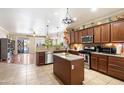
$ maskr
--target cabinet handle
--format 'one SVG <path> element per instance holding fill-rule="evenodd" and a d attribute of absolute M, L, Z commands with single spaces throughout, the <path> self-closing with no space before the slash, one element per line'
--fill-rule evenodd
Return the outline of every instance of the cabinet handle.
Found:
<path fill-rule="evenodd" d="M 74 70 L 74 65 L 71 65 L 71 69 Z"/>

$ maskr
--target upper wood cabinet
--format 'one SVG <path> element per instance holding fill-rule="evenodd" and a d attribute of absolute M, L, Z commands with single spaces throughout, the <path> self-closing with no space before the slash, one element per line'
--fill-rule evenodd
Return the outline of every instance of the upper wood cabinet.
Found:
<path fill-rule="evenodd" d="M 83 31 L 81 31 L 83 30 L 79 31 L 79 43 L 82 43 L 82 40 L 81 39 Z"/>
<path fill-rule="evenodd" d="M 72 31 L 70 33 L 70 42 L 71 44 L 75 42 L 75 33 L 76 32 Z"/>
<path fill-rule="evenodd" d="M 94 31 L 93 28 L 89 28 L 88 30 L 87 28 L 87 35 L 91 35 L 90 36 L 94 35 Z"/>
<path fill-rule="evenodd" d="M 75 37 L 72 37 L 75 39 L 75 43 L 79 43 L 79 31 L 75 31 Z"/>
<path fill-rule="evenodd" d="M 89 36 L 94 35 L 94 33 L 93 28 L 89 28 L 82 31 L 82 36 L 86 36 L 91 35 Z"/>
<path fill-rule="evenodd" d="M 103 24 L 105 25 L 101 25 L 101 43 L 109 43 L 110 41 L 110 24 Z"/>
<path fill-rule="evenodd" d="M 87 36 L 87 33 L 88 35 L 87 29 L 84 29 L 82 32 L 82 36 Z"/>
<path fill-rule="evenodd" d="M 101 26 L 96 26 L 98 27 L 94 27 L 94 43 L 101 43 Z"/>
<path fill-rule="evenodd" d="M 124 19 L 123 21 L 119 21 L 111 23 L 111 42 L 124 42 Z"/>

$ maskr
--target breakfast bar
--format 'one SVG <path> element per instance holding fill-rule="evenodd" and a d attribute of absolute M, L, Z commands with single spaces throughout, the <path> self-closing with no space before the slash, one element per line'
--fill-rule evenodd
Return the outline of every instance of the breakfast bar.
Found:
<path fill-rule="evenodd" d="M 80 56 L 71 54 L 61 53 L 54 53 L 53 58 L 54 62 L 53 63 L 53 71 L 54 73 L 64 84 L 69 85 L 79 85 L 83 84 L 84 78 L 84 67 L 83 58 Z"/>

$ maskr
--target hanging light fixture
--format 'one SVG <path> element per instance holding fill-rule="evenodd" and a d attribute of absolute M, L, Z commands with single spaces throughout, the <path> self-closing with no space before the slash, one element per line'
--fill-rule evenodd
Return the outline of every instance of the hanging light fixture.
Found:
<path fill-rule="evenodd" d="M 71 18 L 71 16 L 69 14 L 69 9 L 67 7 L 67 11 L 64 19 L 62 19 L 62 22 L 65 24 L 69 25 L 74 22 Z"/>
<path fill-rule="evenodd" d="M 49 25 L 46 25 L 47 29 L 47 37 L 48 35 L 48 29 Z"/>
<path fill-rule="evenodd" d="M 33 31 L 33 37 L 37 36 L 36 35 L 35 31 L 34 33 Z"/>

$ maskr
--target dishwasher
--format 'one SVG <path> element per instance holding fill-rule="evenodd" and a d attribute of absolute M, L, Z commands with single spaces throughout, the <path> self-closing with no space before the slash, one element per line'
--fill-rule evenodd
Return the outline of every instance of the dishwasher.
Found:
<path fill-rule="evenodd" d="M 48 52 L 50 51 L 46 52 L 45 53 L 45 64 L 48 64 L 53 63 L 53 52 Z"/>

